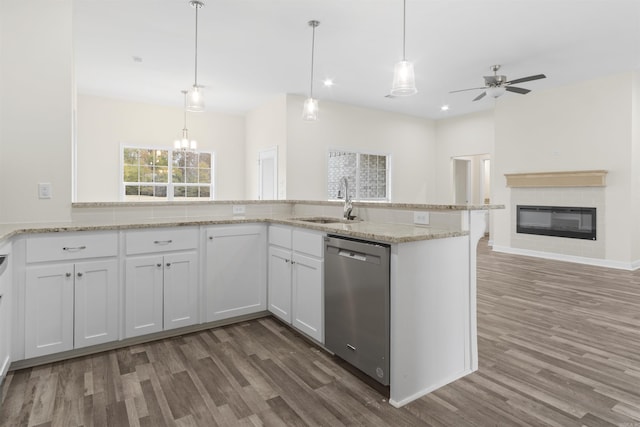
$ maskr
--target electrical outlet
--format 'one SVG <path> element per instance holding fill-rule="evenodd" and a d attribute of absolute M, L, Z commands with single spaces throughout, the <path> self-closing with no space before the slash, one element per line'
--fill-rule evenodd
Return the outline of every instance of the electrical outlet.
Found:
<path fill-rule="evenodd" d="M 429 223 L 429 212 L 414 212 L 414 223 L 417 224 L 424 225 L 428 225 Z"/>
<path fill-rule="evenodd" d="M 39 183 L 38 186 L 38 195 L 39 199 L 51 199 L 52 197 L 51 184 L 49 183 Z"/>
<path fill-rule="evenodd" d="M 233 215 L 244 215 L 246 212 L 246 206 L 244 205 L 233 205 L 232 209 Z"/>

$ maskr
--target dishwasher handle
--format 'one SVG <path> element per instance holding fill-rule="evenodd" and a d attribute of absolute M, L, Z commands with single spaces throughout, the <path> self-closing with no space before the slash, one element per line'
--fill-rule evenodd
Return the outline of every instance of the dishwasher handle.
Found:
<path fill-rule="evenodd" d="M 342 249 L 341 248 L 338 252 L 339 257 L 340 256 L 345 257 L 352 259 L 361 261 L 365 261 L 367 260 L 367 256 L 366 254 L 354 251 Z"/>

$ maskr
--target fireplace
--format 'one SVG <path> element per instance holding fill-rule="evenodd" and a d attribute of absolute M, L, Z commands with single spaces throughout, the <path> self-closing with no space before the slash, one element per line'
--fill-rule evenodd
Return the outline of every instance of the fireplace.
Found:
<path fill-rule="evenodd" d="M 552 236 L 592 240 L 596 240 L 596 208 L 590 207 L 566 207 L 518 205 L 517 210 L 516 233 Z"/>

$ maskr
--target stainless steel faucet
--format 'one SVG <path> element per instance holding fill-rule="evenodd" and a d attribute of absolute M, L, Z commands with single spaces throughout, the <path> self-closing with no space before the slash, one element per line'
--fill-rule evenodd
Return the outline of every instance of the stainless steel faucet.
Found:
<path fill-rule="evenodd" d="M 351 213 L 353 209 L 351 198 L 349 194 L 348 184 L 348 180 L 346 176 L 343 176 L 341 180 L 341 187 L 340 189 L 344 188 L 344 199 L 345 201 L 343 209 L 343 215 L 344 219 L 350 220 L 355 218 L 355 216 L 352 216 Z"/>

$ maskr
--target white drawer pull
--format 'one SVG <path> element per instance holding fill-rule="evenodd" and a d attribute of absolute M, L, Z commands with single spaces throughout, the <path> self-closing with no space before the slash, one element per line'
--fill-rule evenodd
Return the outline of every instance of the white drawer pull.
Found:
<path fill-rule="evenodd" d="M 82 245 L 84 246 L 72 247 L 63 247 L 63 250 L 66 251 L 73 252 L 82 250 L 86 249 L 86 246 Z"/>
<path fill-rule="evenodd" d="M 166 245 L 172 243 L 172 240 L 156 240 L 155 239 L 154 244 L 162 245 Z"/>

